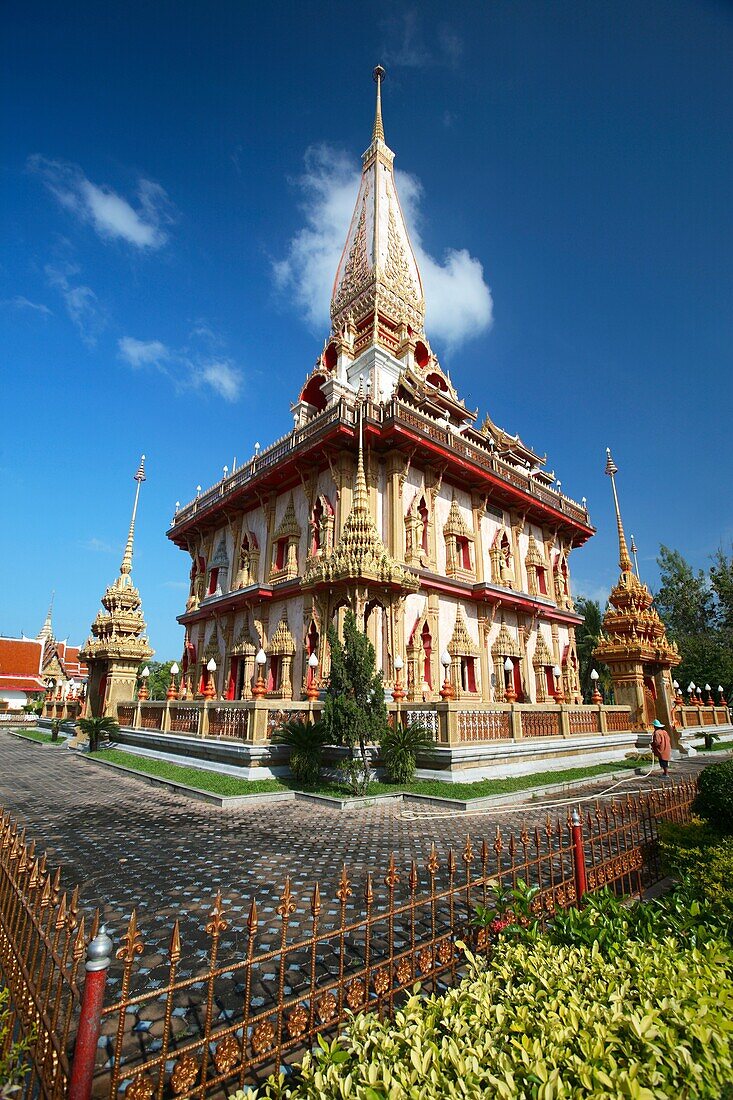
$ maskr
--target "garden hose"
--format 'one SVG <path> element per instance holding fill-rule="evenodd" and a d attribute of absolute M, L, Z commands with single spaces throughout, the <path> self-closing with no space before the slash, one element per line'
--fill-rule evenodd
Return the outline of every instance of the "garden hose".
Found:
<path fill-rule="evenodd" d="M 557 800 L 533 801 L 514 807 L 503 807 L 494 806 L 488 809 L 474 810 L 469 809 L 462 812 L 461 817 L 477 817 L 511 813 L 525 813 L 530 809 L 539 809 L 569 805 L 578 805 L 585 802 L 598 800 L 606 796 L 622 784 L 637 780 L 649 779 L 654 770 L 654 762 L 648 772 L 640 776 L 632 776 L 618 780 L 613 784 L 602 791 L 577 798 L 565 798 Z M 447 810 L 433 812 L 426 810 L 415 810 L 403 809 L 401 817 L 424 820 L 455 817 L 455 811 Z M 641 789 L 628 793 L 654 793 L 662 791 L 668 788 L 662 788 Z"/>

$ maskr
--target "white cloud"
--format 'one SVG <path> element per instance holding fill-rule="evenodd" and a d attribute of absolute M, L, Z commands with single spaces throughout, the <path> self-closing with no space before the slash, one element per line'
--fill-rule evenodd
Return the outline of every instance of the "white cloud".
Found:
<path fill-rule="evenodd" d="M 333 282 L 353 211 L 359 184 L 359 171 L 345 154 L 321 143 L 308 149 L 305 156 L 305 172 L 296 182 L 301 194 L 305 223 L 290 240 L 285 258 L 272 264 L 275 280 L 279 290 L 292 294 L 296 306 L 313 329 L 328 325 Z M 433 257 L 424 248 L 419 230 L 422 187 L 417 177 L 397 171 L 396 182 L 424 285 L 426 304 L 426 326 L 429 337 L 444 341 L 449 351 L 489 328 L 493 319 L 493 303 L 490 289 L 485 280 L 481 263 L 465 249 L 446 249 L 441 261 Z"/>
<path fill-rule="evenodd" d="M 225 400 L 229 402 L 235 402 L 240 396 L 242 385 L 241 374 L 230 361 L 219 361 L 201 365 L 193 376 L 198 378 L 201 384 L 208 385 Z"/>
<path fill-rule="evenodd" d="M 55 264 L 47 264 L 44 270 L 50 285 L 61 293 L 68 315 L 79 331 L 83 341 L 89 346 L 95 346 L 97 336 L 106 323 L 106 318 L 95 293 L 89 286 L 76 282 L 75 278 L 82 270 L 76 265 L 65 261 Z"/>
<path fill-rule="evenodd" d="M 11 298 L 3 300 L 0 304 L 18 309 L 27 309 L 38 312 L 47 316 L 52 316 L 52 310 L 44 304 L 40 303 L 36 303 L 21 295 L 17 295 Z"/>
<path fill-rule="evenodd" d="M 421 14 L 417 7 L 411 7 L 397 15 L 391 16 L 382 21 L 383 45 L 380 56 L 388 70 L 395 68 L 426 69 L 431 66 L 446 66 L 454 68 L 460 63 L 464 50 L 463 41 L 453 28 L 445 24 L 438 26 L 437 33 L 430 31 L 430 46 L 426 41 Z"/>
<path fill-rule="evenodd" d="M 240 396 L 243 385 L 242 371 L 229 359 L 221 358 L 214 359 L 189 346 L 177 350 L 171 349 L 160 340 L 142 340 L 127 335 L 118 341 L 119 357 L 135 370 L 152 366 L 171 377 L 177 389 L 181 391 L 208 387 L 221 398 L 228 402 L 235 402 Z M 205 324 L 198 333 L 192 332 L 208 344 L 221 342 L 219 337 Z"/>
<path fill-rule="evenodd" d="M 83 549 L 97 553 L 116 553 L 118 549 L 107 542 L 96 537 L 92 537 L 78 545 Z"/>
<path fill-rule="evenodd" d="M 138 368 L 148 365 L 156 365 L 169 357 L 169 352 L 166 346 L 158 340 L 142 341 L 126 335 L 117 342 L 120 356 L 134 368 Z"/>
<path fill-rule="evenodd" d="M 166 192 L 159 184 L 144 178 L 138 181 L 136 206 L 105 184 L 98 185 L 89 180 L 79 166 L 68 162 L 52 160 L 37 154 L 28 159 L 28 167 L 40 175 L 48 189 L 62 206 L 82 221 L 91 225 L 103 240 L 121 240 L 140 249 L 158 249 L 167 241 L 167 234 L 164 227 L 172 221 L 171 208 Z"/>

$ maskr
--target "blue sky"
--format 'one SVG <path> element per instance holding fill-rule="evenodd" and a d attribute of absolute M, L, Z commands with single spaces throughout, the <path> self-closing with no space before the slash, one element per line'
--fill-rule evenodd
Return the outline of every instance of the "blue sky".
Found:
<path fill-rule="evenodd" d="M 358 159 L 368 143 L 373 111 L 372 66 L 385 64 L 384 117 L 409 215 L 435 295 L 428 303 L 428 334 L 464 399 L 544 454 L 572 497 L 586 496 L 599 534 L 574 557 L 575 589 L 600 597 L 615 579 L 617 555 L 604 448 L 613 449 L 626 528 L 639 543 L 642 577 L 654 583 L 659 542 L 678 548 L 697 566 L 733 537 L 730 477 L 723 448 L 733 410 L 731 377 L 733 241 L 733 6 L 713 2 L 409 4 L 174 2 L 60 5 L 28 1 L 5 11 L 0 72 L 7 110 L 0 187 L 0 358 L 5 418 L 0 440 L 0 482 L 4 519 L 0 631 L 37 633 L 54 587 L 56 633 L 81 642 L 120 563 L 140 452 L 149 457 L 139 514 L 134 571 L 158 657 L 179 656 L 182 633 L 174 619 L 186 600 L 187 557 L 164 538 L 176 499 L 185 502 L 230 466 L 289 430 L 290 407 L 325 338 L 333 244 L 345 233 Z"/>

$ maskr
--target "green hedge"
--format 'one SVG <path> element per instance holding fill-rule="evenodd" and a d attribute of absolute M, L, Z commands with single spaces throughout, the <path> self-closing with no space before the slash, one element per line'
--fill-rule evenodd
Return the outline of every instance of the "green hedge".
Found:
<path fill-rule="evenodd" d="M 695 811 L 708 820 L 713 827 L 720 832 L 729 834 L 733 833 L 733 759 L 719 763 L 710 765 L 702 771 L 698 779 L 698 792 L 694 805 Z"/>
<path fill-rule="evenodd" d="M 698 820 L 686 825 L 665 825 L 660 828 L 660 849 L 665 871 L 679 879 L 686 879 L 702 899 L 709 903 L 719 916 L 733 921 L 733 836 L 722 835 L 705 822 Z"/>
<path fill-rule="evenodd" d="M 322 1051 L 314 1058 L 308 1053 L 292 1080 L 272 1079 L 254 1095 L 261 1098 L 386 1100 L 488 1097 L 545 1100 L 622 1097 L 631 1100 L 666 1100 L 670 1097 L 730 1097 L 733 1078 L 733 951 L 723 940 L 683 950 L 675 939 L 630 942 L 626 951 L 609 961 L 597 947 L 559 947 L 541 939 L 532 943 L 509 943 L 498 949 L 489 965 L 469 957 L 469 974 L 459 987 L 441 996 L 413 996 L 391 1021 L 369 1013 L 352 1018 L 343 1036 L 329 1046 L 321 1040 Z"/>

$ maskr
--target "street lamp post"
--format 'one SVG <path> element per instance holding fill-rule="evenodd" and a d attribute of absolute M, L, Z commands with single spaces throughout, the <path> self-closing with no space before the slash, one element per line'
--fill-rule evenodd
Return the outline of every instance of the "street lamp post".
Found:
<path fill-rule="evenodd" d="M 179 696 L 176 680 L 179 670 L 179 665 L 175 662 L 171 665 L 170 672 L 170 681 L 166 696 L 167 700 L 176 700 Z"/>
<path fill-rule="evenodd" d="M 206 666 L 208 674 L 203 693 L 204 698 L 210 700 L 216 698 L 216 687 L 214 675 L 217 669 L 216 660 L 212 657 L 208 662 Z"/>
<path fill-rule="evenodd" d="M 603 697 L 599 689 L 598 682 L 600 677 L 598 672 L 594 667 L 591 671 L 590 675 L 593 685 L 592 703 L 595 705 L 601 705 L 603 702 Z"/>
<path fill-rule="evenodd" d="M 256 655 L 255 660 L 257 667 L 257 678 L 252 693 L 254 699 L 263 699 L 266 695 L 266 687 L 263 675 L 264 667 L 267 660 L 267 656 L 263 648 L 260 648 Z"/>
<path fill-rule="evenodd" d="M 140 675 L 141 683 L 138 693 L 138 701 L 145 701 L 149 699 L 148 679 L 150 675 L 150 669 L 146 666 L 142 671 Z"/>
<path fill-rule="evenodd" d="M 562 671 L 558 664 L 553 667 L 553 675 L 555 679 L 556 687 L 555 695 L 556 703 L 560 706 L 564 701 L 564 696 L 562 688 Z"/>
<path fill-rule="evenodd" d="M 441 664 L 444 670 L 444 682 L 439 693 L 442 701 L 449 701 L 454 698 L 454 690 L 450 681 L 449 672 L 451 661 L 450 655 L 446 649 L 441 655 Z"/>
<path fill-rule="evenodd" d="M 319 694 L 319 690 L 317 682 L 317 673 L 319 662 L 317 653 L 315 651 L 310 654 L 308 661 L 308 677 L 306 697 L 311 705 L 318 699 Z"/>
<path fill-rule="evenodd" d="M 399 654 L 394 657 L 395 680 L 392 692 L 393 700 L 398 706 L 405 699 L 405 694 L 401 678 L 401 672 L 404 666 L 404 662 Z"/>
<path fill-rule="evenodd" d="M 507 656 L 503 666 L 505 674 L 505 700 L 511 704 L 515 702 L 517 697 L 516 691 L 514 685 L 514 664 L 511 658 Z"/>

